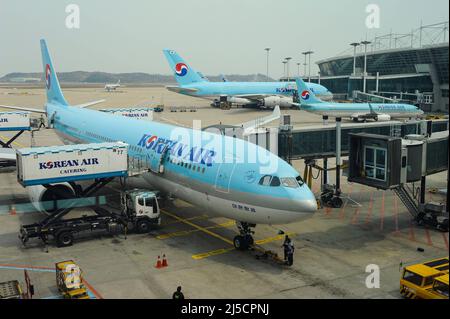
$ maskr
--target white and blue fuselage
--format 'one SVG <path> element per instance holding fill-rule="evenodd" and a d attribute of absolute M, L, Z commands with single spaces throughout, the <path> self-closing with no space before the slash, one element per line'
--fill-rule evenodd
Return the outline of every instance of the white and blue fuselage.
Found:
<path fill-rule="evenodd" d="M 151 170 L 141 176 L 150 187 L 158 189 L 197 206 L 202 207 L 210 214 L 254 224 L 282 224 L 297 221 L 310 216 L 317 210 L 316 200 L 313 193 L 301 180 L 297 171 L 284 161 L 272 153 L 254 144 L 230 137 L 151 121 L 141 121 L 88 109 L 69 106 L 61 92 L 58 81 L 45 42 L 41 41 L 48 100 L 46 107 L 47 115 L 59 136 L 67 143 L 91 143 L 120 141 L 129 144 L 129 156 L 147 163 L 151 167 L 155 164 L 163 164 L 164 171 Z"/>

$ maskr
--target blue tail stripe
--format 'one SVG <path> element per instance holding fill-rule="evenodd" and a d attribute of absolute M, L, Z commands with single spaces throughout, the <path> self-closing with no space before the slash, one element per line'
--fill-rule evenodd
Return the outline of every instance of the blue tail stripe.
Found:
<path fill-rule="evenodd" d="M 173 50 L 165 49 L 163 52 L 169 64 L 171 69 L 174 73 L 175 78 L 179 85 L 183 86 L 184 85 L 201 82 L 206 82 L 205 79 L 200 76 L 198 72 L 197 72 L 192 68 L 188 65 L 186 61 L 178 55 L 178 53 Z"/>
<path fill-rule="evenodd" d="M 43 66 L 45 83 L 47 95 L 47 103 L 53 103 L 62 105 L 67 106 L 68 104 L 63 95 L 57 76 L 56 72 L 54 69 L 52 61 L 46 44 L 45 39 L 40 41 L 41 46 L 41 50 Z"/>

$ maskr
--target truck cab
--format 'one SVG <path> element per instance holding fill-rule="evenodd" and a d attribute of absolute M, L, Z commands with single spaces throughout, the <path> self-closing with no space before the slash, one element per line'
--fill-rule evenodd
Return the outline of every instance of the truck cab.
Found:
<path fill-rule="evenodd" d="M 158 192 L 136 189 L 121 192 L 121 204 L 124 212 L 128 219 L 132 221 L 139 233 L 143 233 L 147 232 L 152 224 L 160 225 L 160 209 L 158 201 Z"/>
<path fill-rule="evenodd" d="M 430 299 L 449 299 L 449 274 L 447 274 L 442 276 L 435 278 L 432 289 L 429 290 Z"/>

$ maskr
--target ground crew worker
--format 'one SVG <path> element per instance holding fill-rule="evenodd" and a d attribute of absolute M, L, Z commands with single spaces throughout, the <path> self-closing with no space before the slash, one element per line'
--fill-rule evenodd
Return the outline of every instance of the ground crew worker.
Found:
<path fill-rule="evenodd" d="M 39 128 L 44 127 L 46 127 L 45 122 L 44 116 L 42 114 L 40 118 L 40 123 Z"/>
<path fill-rule="evenodd" d="M 286 263 L 288 259 L 289 245 L 291 242 L 291 240 L 287 234 L 285 237 L 285 239 L 282 246 L 284 249 L 284 260 Z"/>
<path fill-rule="evenodd" d="M 293 257 L 295 249 L 294 245 L 292 241 L 291 240 L 288 246 L 287 263 L 288 266 L 292 266 L 293 264 Z"/>
<path fill-rule="evenodd" d="M 184 296 L 184 295 L 181 291 L 182 287 L 180 285 L 178 288 L 177 286 L 177 291 L 173 293 L 173 295 L 172 299 L 177 300 L 185 299 Z"/>

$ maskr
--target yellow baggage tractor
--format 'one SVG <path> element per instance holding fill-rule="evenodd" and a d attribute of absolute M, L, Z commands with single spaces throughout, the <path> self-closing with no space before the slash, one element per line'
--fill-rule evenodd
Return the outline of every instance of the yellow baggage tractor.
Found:
<path fill-rule="evenodd" d="M 408 266 L 404 268 L 402 277 L 400 280 L 400 292 L 404 297 L 412 299 L 430 299 L 430 290 L 433 289 L 436 278 L 446 275 L 448 279 L 449 261 L 448 256 L 423 263 Z"/>
<path fill-rule="evenodd" d="M 78 265 L 77 266 L 73 260 L 71 260 L 60 262 L 55 264 L 56 268 L 56 280 L 58 289 L 61 293 L 65 299 L 90 299 L 87 290 L 82 281 L 81 270 Z"/>
<path fill-rule="evenodd" d="M 449 299 L 449 274 L 447 273 L 448 274 L 438 277 L 437 276 L 434 280 L 432 287 L 426 291 L 424 295 L 424 299 Z"/>

